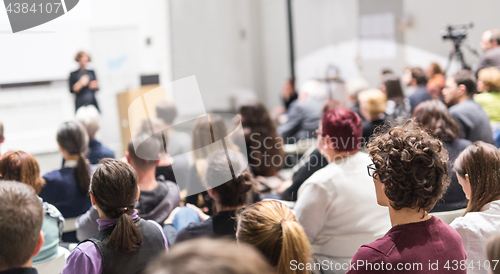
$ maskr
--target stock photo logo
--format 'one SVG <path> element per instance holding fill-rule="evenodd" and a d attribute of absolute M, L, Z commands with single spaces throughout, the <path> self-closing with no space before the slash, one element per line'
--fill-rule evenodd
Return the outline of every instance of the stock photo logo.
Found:
<path fill-rule="evenodd" d="M 158 153 L 152 153 L 147 140 L 151 138 L 156 138 L 162 146 L 162 152 L 173 158 L 172 167 L 176 181 L 180 189 L 187 189 L 186 196 L 200 193 L 234 179 L 247 168 L 248 162 L 246 146 L 242 124 L 240 119 L 237 115 L 229 113 L 207 113 L 195 76 L 190 76 L 156 88 L 145 93 L 133 101 L 128 108 L 128 118 L 133 147 L 137 156 L 144 160 L 158 160 Z M 187 175 L 194 166 L 202 179 L 207 168 L 207 158 L 219 156 L 224 153 L 227 163 L 222 170 L 217 170 L 214 176 L 200 184 L 192 184 Z M 164 102 L 166 98 L 173 98 L 168 101 L 176 105 L 178 116 L 172 125 L 167 125 L 163 123 L 155 123 L 159 118 L 154 115 L 158 103 Z M 191 149 L 187 152 L 169 151 L 169 134 L 175 131 L 187 133 L 183 141 L 189 142 Z"/>
<path fill-rule="evenodd" d="M 63 15 L 71 10 L 78 4 L 79 0 L 3 0 L 13 33 L 18 32 L 32 28 L 53 20 Z"/>

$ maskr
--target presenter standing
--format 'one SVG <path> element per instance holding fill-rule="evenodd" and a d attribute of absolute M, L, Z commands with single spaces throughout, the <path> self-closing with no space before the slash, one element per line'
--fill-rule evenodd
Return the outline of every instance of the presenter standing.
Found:
<path fill-rule="evenodd" d="M 75 57 L 75 61 L 79 62 L 79 69 L 75 71 L 70 74 L 69 83 L 70 92 L 76 94 L 75 105 L 75 112 L 79 107 L 89 105 L 93 105 L 99 110 L 98 104 L 95 97 L 95 93 L 98 89 L 98 84 L 94 70 L 89 70 L 85 68 L 86 64 L 91 61 L 90 56 L 86 53 L 80 50 Z"/>

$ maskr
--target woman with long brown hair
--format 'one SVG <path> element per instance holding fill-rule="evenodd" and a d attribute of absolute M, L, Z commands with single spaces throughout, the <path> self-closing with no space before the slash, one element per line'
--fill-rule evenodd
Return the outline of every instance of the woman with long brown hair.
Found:
<path fill-rule="evenodd" d="M 261 252 L 271 265 L 277 269 L 277 273 L 281 274 L 296 273 L 305 274 L 311 272 L 304 266 L 311 262 L 311 248 L 304 230 L 290 209 L 285 205 L 277 201 L 264 201 L 246 207 L 238 216 L 237 237 L 238 242 L 246 243 L 255 247 Z M 303 265 L 303 269 L 298 267 L 299 263 Z"/>
<path fill-rule="evenodd" d="M 459 128 L 455 121 L 449 112 L 445 104 L 438 100 L 429 100 L 419 104 L 415 109 L 413 116 L 417 122 L 433 136 L 442 142 L 449 154 L 448 165 L 449 163 L 449 174 L 452 181 L 443 196 L 442 200 L 438 201 L 431 212 L 440 212 L 461 209 L 467 207 L 467 200 L 459 183 L 456 175 L 451 168 L 455 160 L 463 150 L 473 143 L 468 140 L 459 138 Z"/>
<path fill-rule="evenodd" d="M 40 168 L 35 158 L 31 155 L 22 151 L 9 151 L 0 157 L 0 180 L 5 181 L 16 181 L 24 183 L 34 188 L 35 192 L 38 194 L 45 183 L 45 180 L 40 177 Z M 35 264 L 50 260 L 56 257 L 58 253 L 58 248 L 62 232 L 64 219 L 56 207 L 43 201 L 44 214 L 45 213 L 42 229 L 44 236 L 44 243 L 38 254 L 33 259 L 33 263 Z"/>
<path fill-rule="evenodd" d="M 463 245 L 467 253 L 467 260 L 474 263 L 474 270 L 469 269 L 468 273 L 487 273 L 482 263 L 487 259 L 485 247 L 487 240 L 497 232 L 500 225 L 500 151 L 493 145 L 478 141 L 465 149 L 458 157 L 455 162 L 454 166 L 459 182 L 462 186 L 464 192 L 469 201 L 465 215 L 456 219 L 450 224 L 461 236 Z M 479 261 L 481 265 L 477 265 Z"/>
<path fill-rule="evenodd" d="M 90 167 L 86 157 L 86 153 L 88 146 L 88 135 L 83 125 L 76 121 L 70 121 L 62 124 L 57 131 L 57 143 L 65 161 L 62 168 L 48 173 L 43 176 L 46 182 L 39 195 L 47 202 L 53 204 L 62 213 L 65 218 L 74 218 L 86 212 L 91 206 L 90 200 L 88 194 L 90 182 Z M 63 241 L 68 242 L 78 242 L 75 231 L 63 235 Z"/>
<path fill-rule="evenodd" d="M 241 117 L 247 151 L 248 160 L 252 173 L 256 176 L 262 176 L 266 177 L 275 176 L 284 164 L 285 155 L 283 148 L 283 140 L 277 133 L 275 124 L 265 106 L 260 101 L 250 101 L 241 105 L 238 112 Z"/>
<path fill-rule="evenodd" d="M 137 212 L 134 208 L 140 194 L 137 179 L 137 174 L 129 164 L 116 160 L 107 158 L 100 162 L 92 176 L 92 182 L 90 190 L 90 197 L 99 214 L 98 224 L 100 233 L 90 239 L 83 241 L 76 247 L 68 258 L 63 273 L 85 273 L 89 274 L 112 273 L 142 273 L 151 259 L 166 251 L 167 243 L 161 227 L 155 221 L 147 221 L 139 217 Z"/>

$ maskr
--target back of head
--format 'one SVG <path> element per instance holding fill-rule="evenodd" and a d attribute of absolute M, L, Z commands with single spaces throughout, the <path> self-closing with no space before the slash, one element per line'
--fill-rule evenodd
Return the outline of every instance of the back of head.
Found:
<path fill-rule="evenodd" d="M 487 260 L 491 262 L 498 261 L 500 261 L 500 233 L 497 233 L 496 235 L 491 238 L 490 239 L 487 244 L 486 249 L 487 256 Z M 492 269 L 491 273 L 496 274 L 500 274 L 500 268 L 496 267 L 497 268 L 492 268 Z"/>
<path fill-rule="evenodd" d="M 481 141 L 477 141 L 462 151 L 455 161 L 454 165 L 454 169 L 460 177 L 465 178 L 467 174 L 470 182 L 471 195 L 466 212 L 475 212 L 480 211 L 485 204 L 500 198 L 500 151 L 494 146 Z"/>
<path fill-rule="evenodd" d="M 423 128 L 428 130 L 433 136 L 444 142 L 450 142 L 459 136 L 459 128 L 455 121 L 449 112 L 445 104 L 438 100 L 430 100 L 421 103 L 416 107 L 414 111 L 413 116 L 416 122 L 420 123 Z"/>
<path fill-rule="evenodd" d="M 57 141 L 61 148 L 65 150 L 69 155 L 78 155 L 77 171 L 76 174 L 80 192 L 84 195 L 88 195 L 88 189 L 90 181 L 90 169 L 85 154 L 87 150 L 89 141 L 88 136 L 86 130 L 80 122 L 74 121 L 70 121 L 68 122 L 64 122 L 59 128 L 57 134 Z"/>
<path fill-rule="evenodd" d="M 295 260 L 297 264 L 310 262 L 311 257 L 309 241 L 302 227 L 295 218 L 291 210 L 285 205 L 277 201 L 264 201 L 246 207 L 238 216 L 237 240 L 241 242 L 254 246 L 264 254 L 270 264 L 278 270 L 277 272 L 282 274 L 291 273 L 310 273 L 306 270 L 291 271 L 290 262 Z"/>
<path fill-rule="evenodd" d="M 251 247 L 244 244 L 237 244 L 233 242 L 225 240 L 199 239 L 187 241 L 174 246 L 170 252 L 161 256 L 153 263 L 149 267 L 146 272 L 148 274 L 197 274 L 201 273 L 206 274 L 261 274 L 274 273 L 270 266 L 264 259 L 261 254 Z"/>
<path fill-rule="evenodd" d="M 326 91 L 325 86 L 320 82 L 316 80 L 309 80 L 304 83 L 301 86 L 299 90 L 299 95 L 302 94 L 307 94 L 308 97 L 320 100 L 325 100 L 327 95 Z"/>
<path fill-rule="evenodd" d="M 192 138 L 192 146 L 193 156 L 194 160 L 205 159 L 212 153 L 214 149 L 221 148 L 217 146 L 209 146 L 213 144 L 213 143 L 223 139 L 228 135 L 228 131 L 226 125 L 222 116 L 215 114 L 209 114 L 203 117 L 199 117 L 196 121 L 193 129 Z M 225 139 L 227 148 L 238 152 L 238 148 L 231 142 L 229 138 Z"/>
<path fill-rule="evenodd" d="M 397 210 L 404 208 L 422 209 L 428 212 L 442 196 L 449 184 L 448 173 L 448 154 L 441 142 L 422 129 L 413 120 L 409 120 L 403 125 L 394 127 L 387 132 L 381 134 L 371 141 L 368 146 L 369 154 L 375 166 L 375 173 L 381 183 L 385 185 L 385 193 L 392 207 Z"/>
<path fill-rule="evenodd" d="M 464 70 L 461 70 L 456 74 L 453 77 L 456 83 L 457 87 L 461 85 L 464 85 L 466 89 L 467 96 L 471 97 L 477 92 L 476 83 L 476 78 L 474 75 L 474 73 L 469 70 L 468 70 L 462 69 Z"/>
<path fill-rule="evenodd" d="M 418 67 L 415 67 L 411 68 L 411 77 L 416 80 L 416 84 L 417 86 L 421 86 L 426 85 L 428 80 L 426 75 L 422 68 Z"/>
<path fill-rule="evenodd" d="M 88 134 L 90 139 L 95 139 L 95 135 L 98 130 L 99 130 L 100 126 L 100 116 L 99 112 L 95 106 L 93 105 L 86 105 L 88 106 L 83 106 L 78 108 L 76 112 L 76 120 L 80 122 L 85 128 Z"/>
<path fill-rule="evenodd" d="M 358 95 L 358 98 L 360 103 L 360 107 L 368 112 L 371 117 L 378 117 L 379 115 L 384 113 L 387 106 L 387 97 L 385 93 L 380 90 L 376 89 L 370 89 L 362 92 Z"/>
<path fill-rule="evenodd" d="M 437 74 L 441 74 L 444 75 L 444 71 L 443 70 L 439 64 L 435 62 L 433 62 L 429 64 L 429 68 L 430 76 L 431 77 Z"/>
<path fill-rule="evenodd" d="M 16 181 L 24 183 L 33 187 L 36 193 L 39 194 L 42 188 L 45 183 L 44 179 L 40 177 L 40 169 L 38 164 L 35 158 L 31 155 L 25 152 L 21 151 L 9 151 L 3 155 L 0 159 L 0 179 L 3 180 Z"/>
<path fill-rule="evenodd" d="M 500 71 L 498 68 L 494 67 L 488 67 L 490 68 L 485 68 L 480 70 L 478 73 L 478 80 L 482 80 L 484 87 L 486 91 L 493 91 L 495 92 L 500 91 Z"/>
<path fill-rule="evenodd" d="M 322 130 L 324 136 L 328 135 L 334 144 L 334 149 L 341 152 L 355 152 L 361 148 L 362 130 L 361 118 L 356 113 L 349 109 L 345 108 L 335 108 L 325 113 L 322 118 Z"/>
<path fill-rule="evenodd" d="M 173 103 L 168 101 L 161 101 L 163 102 L 159 102 L 156 106 L 156 109 L 157 117 L 163 120 L 163 122 L 169 125 L 173 125 L 173 123 L 178 114 L 177 106 Z"/>
<path fill-rule="evenodd" d="M 382 77 L 382 81 L 385 88 L 386 95 L 388 100 L 400 101 L 404 99 L 404 95 L 400 81 L 399 77 L 397 75 L 393 74 L 387 74 Z"/>
<path fill-rule="evenodd" d="M 226 151 L 218 151 L 211 153 L 207 160 L 207 166 L 205 175 L 205 179 L 208 188 L 212 188 L 218 195 L 218 201 L 222 206 L 233 207 L 243 206 L 246 202 L 247 194 L 253 187 L 253 178 L 251 174 L 246 171 L 244 171 L 246 162 L 242 155 L 234 151 L 228 150 L 226 155 Z"/>
<path fill-rule="evenodd" d="M 92 176 L 91 190 L 91 194 L 100 210 L 110 219 L 119 219 L 117 224 L 110 237 L 109 244 L 113 249 L 128 252 L 133 251 L 138 249 L 142 243 L 142 237 L 136 226 L 129 215 L 133 213 L 139 191 L 138 186 L 136 173 L 130 165 L 118 160 L 108 158 L 100 161 Z"/>
<path fill-rule="evenodd" d="M 10 269 L 23 267 L 30 259 L 34 255 L 39 239 L 44 216 L 42 204 L 40 200 L 32 188 L 23 183 L 8 181 L 0 181 L 0 234 L 2 238 L 0 246 L 0 271 Z"/>
<path fill-rule="evenodd" d="M 500 45 L 500 30 L 496 29 L 491 29 L 486 31 L 487 35 L 488 34 L 490 42 L 496 41 L 497 45 Z"/>
<path fill-rule="evenodd" d="M 142 170 L 147 170 L 151 169 L 155 167 L 159 158 L 159 154 L 162 150 L 160 141 L 155 137 L 144 133 L 140 133 L 134 137 L 129 142 L 127 149 L 131 160 L 135 168 Z M 134 148 L 133 140 L 140 145 L 136 148 Z"/>

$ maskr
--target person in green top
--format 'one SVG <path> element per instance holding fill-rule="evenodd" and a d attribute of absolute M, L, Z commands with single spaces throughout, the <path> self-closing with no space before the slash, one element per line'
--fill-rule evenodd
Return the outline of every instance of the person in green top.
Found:
<path fill-rule="evenodd" d="M 483 69 L 479 71 L 478 76 L 478 89 L 481 93 L 475 96 L 474 100 L 480 104 L 481 104 L 490 119 L 490 122 L 500 122 L 500 70 L 495 67 L 489 67 Z"/>

